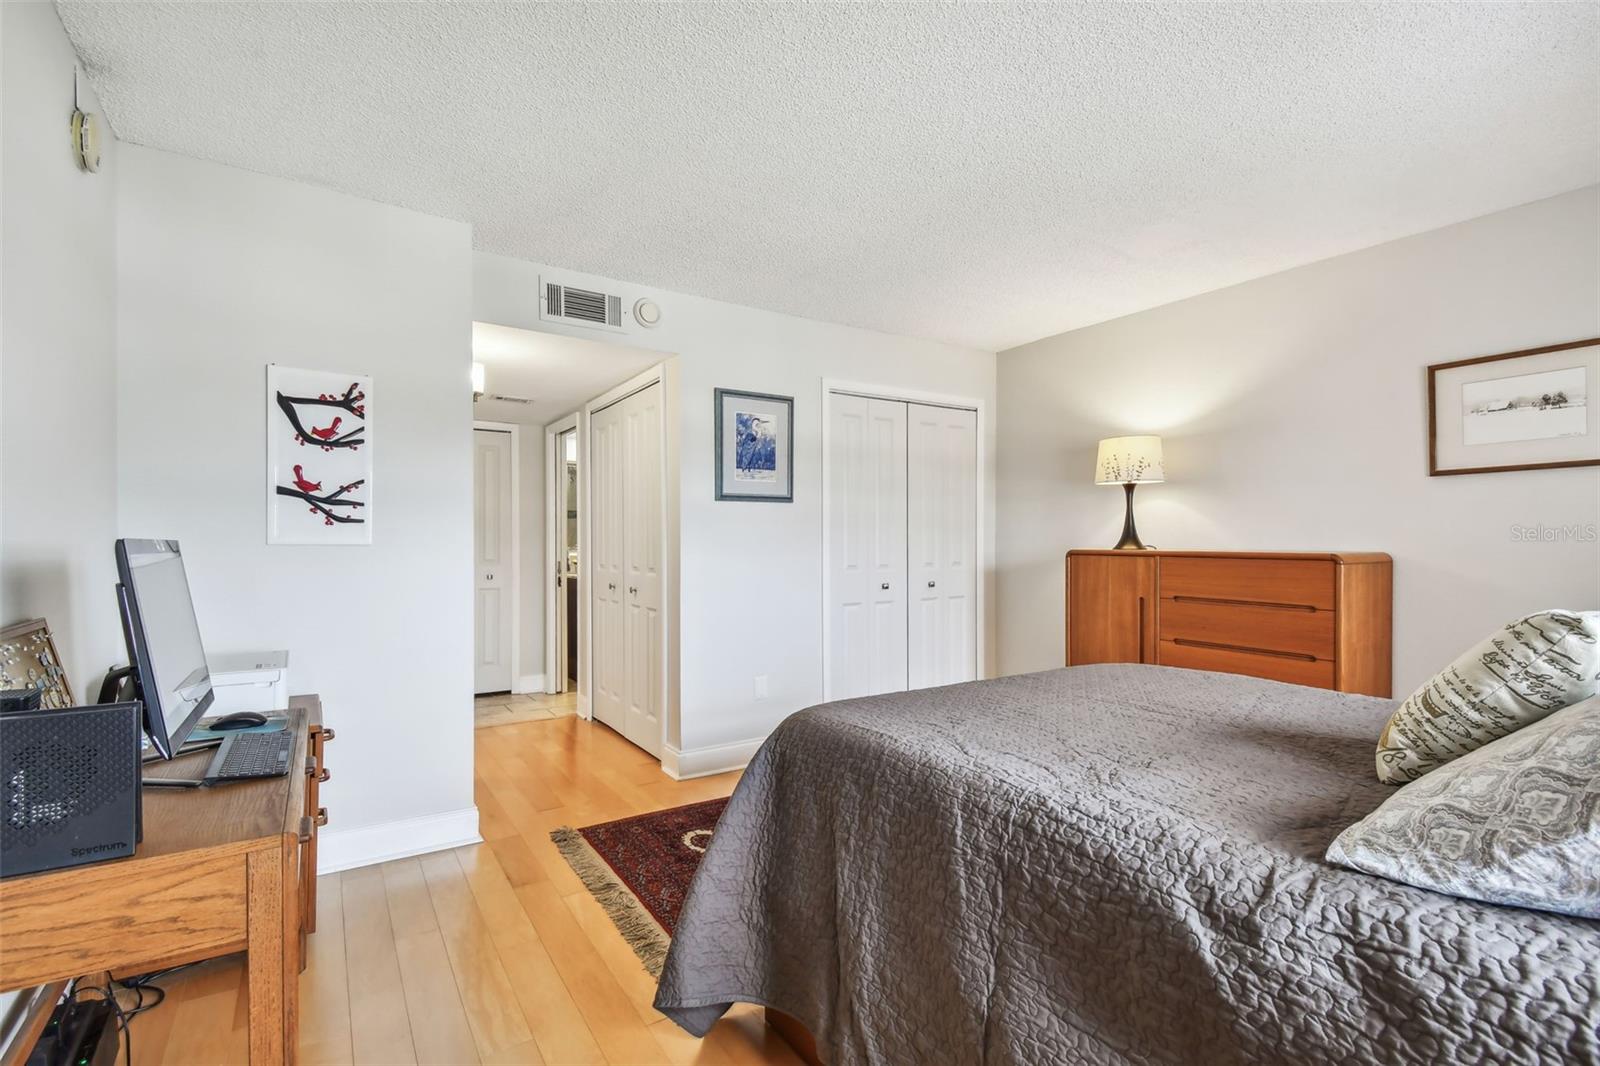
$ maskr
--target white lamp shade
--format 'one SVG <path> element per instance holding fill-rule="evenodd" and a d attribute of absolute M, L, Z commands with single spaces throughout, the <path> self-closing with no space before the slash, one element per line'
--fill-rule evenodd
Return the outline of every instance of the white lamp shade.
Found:
<path fill-rule="evenodd" d="M 1157 483 L 1165 481 L 1161 437 L 1152 435 L 1140 435 L 1102 439 L 1099 444 L 1096 466 L 1095 483 L 1099 485 L 1111 485 Z"/>
<path fill-rule="evenodd" d="M 484 364 L 475 361 L 471 366 L 471 383 L 474 396 L 481 396 L 485 391 L 486 377 Z"/>

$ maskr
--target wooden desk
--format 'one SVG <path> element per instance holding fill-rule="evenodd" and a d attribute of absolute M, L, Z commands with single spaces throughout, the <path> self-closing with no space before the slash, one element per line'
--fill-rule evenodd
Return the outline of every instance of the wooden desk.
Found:
<path fill-rule="evenodd" d="M 291 766 L 304 768 L 287 776 L 195 790 L 145 789 L 142 840 L 133 857 L 0 880 L 0 992 L 98 972 L 138 973 L 246 951 L 250 1062 L 257 1064 L 292 1062 L 296 1050 L 298 972 L 304 961 L 304 936 L 314 925 L 317 831 L 327 813 L 317 805 L 319 785 L 329 777 L 323 766 L 323 746 L 334 734 L 322 727 L 318 696 L 293 696 L 290 711 L 295 748 Z M 214 752 L 208 750 L 145 767 L 147 776 L 198 777 Z"/>

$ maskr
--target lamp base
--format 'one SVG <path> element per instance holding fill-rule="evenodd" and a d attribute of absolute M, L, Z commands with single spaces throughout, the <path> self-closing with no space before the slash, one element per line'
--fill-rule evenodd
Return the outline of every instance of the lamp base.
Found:
<path fill-rule="evenodd" d="M 1133 507 L 1133 496 L 1136 485 L 1132 483 L 1125 483 L 1125 520 L 1120 541 L 1115 545 L 1113 550 L 1151 550 L 1139 538 L 1136 530 Z"/>

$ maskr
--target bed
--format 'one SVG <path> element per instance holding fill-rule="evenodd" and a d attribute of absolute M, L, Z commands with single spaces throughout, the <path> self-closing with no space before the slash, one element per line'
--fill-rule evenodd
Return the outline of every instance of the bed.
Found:
<path fill-rule="evenodd" d="M 1139 665 L 1096 665 L 823 705 L 791 716 L 757 753 L 732 797 L 688 895 L 661 978 L 655 1006 L 692 1033 L 703 1034 L 731 1003 L 749 1001 L 803 1022 L 829 1066 L 869 1063 L 1600 1062 L 1600 922 L 1469 902 L 1335 867 L 1322 859 L 1331 839 L 1393 792 L 1374 778 L 1373 743 L 1395 702 L 1232 675 Z"/>

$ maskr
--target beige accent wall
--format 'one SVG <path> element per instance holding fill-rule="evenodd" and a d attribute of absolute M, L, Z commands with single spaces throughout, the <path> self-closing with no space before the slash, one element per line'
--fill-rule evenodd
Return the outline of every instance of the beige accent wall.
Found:
<path fill-rule="evenodd" d="M 1427 364 L 1600 336 L 1600 188 L 1592 187 L 1013 348 L 998 355 L 998 644 L 1002 674 L 1044 669 L 1063 663 L 1063 552 L 1072 547 L 1111 547 L 1122 522 L 1122 492 L 1091 484 L 1097 439 L 1153 432 L 1164 437 L 1167 483 L 1137 489 L 1138 526 L 1144 541 L 1166 549 L 1385 550 L 1395 558 L 1395 688 L 1400 697 L 1498 626 L 1537 609 L 1600 607 L 1600 467 L 1429 478 L 1424 377 Z"/>

